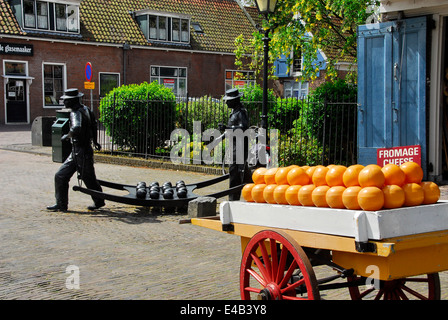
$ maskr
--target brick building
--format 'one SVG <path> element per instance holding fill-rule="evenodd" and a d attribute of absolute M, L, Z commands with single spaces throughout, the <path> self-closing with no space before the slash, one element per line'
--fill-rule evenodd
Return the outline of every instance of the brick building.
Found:
<path fill-rule="evenodd" d="M 257 17 L 256 8 L 241 7 L 235 0 L 160 0 L 156 2 L 148 0 L 5 0 L 0 3 L 0 52 L 2 81 L 0 99 L 0 124 L 30 123 L 38 116 L 55 116 L 55 111 L 62 107 L 60 97 L 66 88 L 76 87 L 85 93 L 85 103 L 89 105 L 89 100 L 97 101 L 111 89 L 123 84 L 157 81 L 171 87 L 177 96 L 196 96 L 211 95 L 218 98 L 237 81 L 256 81 L 250 78 L 251 71 L 235 69 L 234 39 L 242 33 L 247 39 L 256 30 L 250 15 Z M 95 83 L 95 89 L 83 89 L 86 78 L 86 66 L 89 61 L 92 67 L 91 82 Z M 235 79 L 236 70 L 250 76 L 245 80 Z"/>

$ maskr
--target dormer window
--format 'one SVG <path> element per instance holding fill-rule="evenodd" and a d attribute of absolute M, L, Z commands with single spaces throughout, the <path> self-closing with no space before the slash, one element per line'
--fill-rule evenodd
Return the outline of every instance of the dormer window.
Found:
<path fill-rule="evenodd" d="M 204 32 L 201 25 L 197 22 L 193 22 L 192 25 L 193 28 L 196 33 L 200 33 L 200 34 L 204 33 Z"/>
<path fill-rule="evenodd" d="M 147 10 L 142 10 L 134 13 L 137 21 L 143 33 L 149 41 L 157 41 L 183 43 L 189 43 L 190 37 L 189 31 L 190 27 L 190 17 L 185 15 L 165 13 L 163 14 Z"/>
<path fill-rule="evenodd" d="M 22 24 L 23 28 L 27 30 L 31 29 L 61 32 L 79 33 L 79 5 L 73 4 L 59 3 L 52 1 L 20 0 L 14 0 L 12 5 L 16 8 L 16 16 L 18 20 Z"/>
<path fill-rule="evenodd" d="M 48 29 L 48 3 L 43 2 L 39 1 L 35 2 L 36 1 L 24 1 L 24 27 L 29 28 Z"/>

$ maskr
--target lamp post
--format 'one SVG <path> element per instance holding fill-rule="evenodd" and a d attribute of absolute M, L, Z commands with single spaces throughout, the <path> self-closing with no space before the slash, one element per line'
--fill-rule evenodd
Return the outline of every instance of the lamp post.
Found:
<path fill-rule="evenodd" d="M 268 88 L 267 83 L 268 79 L 268 63 L 269 41 L 270 41 L 269 34 L 270 29 L 264 30 L 261 27 L 259 31 L 264 33 L 263 41 L 264 43 L 264 51 L 263 74 L 263 96 L 262 107 L 261 126 L 264 130 L 268 128 L 267 108 L 268 98 Z M 269 14 L 274 13 L 276 8 L 277 0 L 256 0 L 255 2 L 258 10 L 265 18 L 268 22 L 269 16 L 268 18 Z"/>

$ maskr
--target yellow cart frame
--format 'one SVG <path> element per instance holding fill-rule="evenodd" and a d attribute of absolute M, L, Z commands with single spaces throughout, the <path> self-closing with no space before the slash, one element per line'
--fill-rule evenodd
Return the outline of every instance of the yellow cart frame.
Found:
<path fill-rule="evenodd" d="M 444 230 L 368 241 L 360 248 L 353 237 L 342 236 L 248 224 L 237 223 L 223 224 L 218 216 L 213 217 L 191 219 L 192 224 L 221 232 L 240 236 L 243 259 L 251 260 L 246 265 L 243 271 L 243 261 L 240 274 L 241 282 L 245 274 L 254 275 L 258 280 L 260 276 L 248 265 L 257 266 L 257 262 L 263 270 L 263 260 L 268 260 L 274 250 L 279 255 L 272 243 L 279 243 L 279 239 L 289 239 L 286 243 L 293 243 L 294 249 L 290 249 L 291 252 L 299 251 L 299 256 L 297 260 L 307 260 L 306 255 L 313 250 L 326 254 L 327 259 L 325 263 L 337 271 L 339 275 L 331 278 L 343 277 L 348 279 L 347 283 L 333 288 L 348 286 L 353 299 L 364 298 L 365 294 L 360 292 L 353 284 L 357 278 L 358 283 L 371 279 L 381 280 L 382 290 L 373 298 L 396 299 L 403 299 L 407 297 L 401 287 L 407 289 L 404 280 L 414 276 L 427 275 L 417 281 L 428 282 L 429 294 L 413 292 L 412 298 L 431 299 L 440 299 L 440 284 L 437 272 L 448 270 L 448 230 Z M 248 297 L 247 291 L 258 293 L 258 298 L 300 298 L 295 294 L 291 294 L 293 288 L 302 294 L 308 291 L 308 298 L 319 299 L 319 287 L 324 287 L 326 280 L 322 281 L 311 279 L 311 285 L 307 288 L 302 288 L 306 285 L 298 282 L 288 285 L 292 288 L 287 289 L 263 282 L 264 286 L 260 291 L 245 284 L 241 284 L 241 294 L 243 299 Z M 269 244 L 269 236 L 263 240 L 267 245 L 248 248 L 253 238 L 266 231 L 270 231 L 281 236 Z M 305 261 L 304 266 L 311 278 L 315 275 L 309 268 L 313 263 Z M 396 288 L 397 283 L 401 286 L 398 291 L 384 290 L 392 282 Z M 275 260 L 267 269 L 272 268 L 278 264 Z M 286 296 L 280 292 L 290 292 Z M 260 247 L 264 253 L 260 253 Z"/>

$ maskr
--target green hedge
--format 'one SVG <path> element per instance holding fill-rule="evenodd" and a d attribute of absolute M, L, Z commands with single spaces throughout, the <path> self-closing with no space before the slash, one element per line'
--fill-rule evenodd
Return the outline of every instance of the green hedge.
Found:
<path fill-rule="evenodd" d="M 124 152 L 154 154 L 156 149 L 162 145 L 165 140 L 169 139 L 171 132 L 175 127 L 176 98 L 172 91 L 164 86 L 155 82 L 147 83 L 145 82 L 141 84 L 124 85 L 114 89 L 101 100 L 100 105 L 100 120 L 106 128 L 107 134 L 113 137 L 113 143 Z"/>

